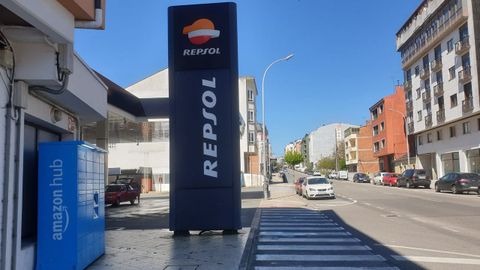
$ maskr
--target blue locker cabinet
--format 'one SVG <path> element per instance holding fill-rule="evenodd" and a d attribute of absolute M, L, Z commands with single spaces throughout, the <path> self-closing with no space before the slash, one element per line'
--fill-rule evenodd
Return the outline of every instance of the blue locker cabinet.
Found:
<path fill-rule="evenodd" d="M 67 141 L 65 142 L 52 142 L 40 144 L 39 149 L 38 217 L 37 269 L 84 269 L 105 252 L 105 240 L 104 233 L 105 223 L 104 200 L 104 169 L 105 151 L 101 149 L 82 141 Z"/>

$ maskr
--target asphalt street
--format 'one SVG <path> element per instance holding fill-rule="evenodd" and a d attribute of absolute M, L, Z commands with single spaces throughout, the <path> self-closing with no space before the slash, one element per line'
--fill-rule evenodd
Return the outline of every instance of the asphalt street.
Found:
<path fill-rule="evenodd" d="M 366 183 L 361 184 L 348 181 L 332 180 L 338 198 L 334 200 L 307 200 L 295 194 L 293 180 L 302 174 L 296 172 L 290 172 L 287 176 L 290 184 L 271 185 L 272 194 L 282 192 L 284 199 L 301 208 L 315 211 L 328 216 L 347 231 L 359 239 L 375 252 L 384 258 L 388 265 L 402 269 L 480 269 L 480 197 L 476 194 L 463 194 L 437 193 L 430 189 L 409 189 L 374 185 Z M 292 196 L 286 196 L 290 191 Z"/>

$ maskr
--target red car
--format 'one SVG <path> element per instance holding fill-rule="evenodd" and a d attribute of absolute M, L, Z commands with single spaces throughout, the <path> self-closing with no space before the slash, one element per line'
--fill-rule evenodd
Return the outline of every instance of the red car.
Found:
<path fill-rule="evenodd" d="M 383 183 L 384 185 L 395 186 L 397 185 L 397 180 L 399 176 L 399 174 L 389 173 L 385 175 L 384 175 L 383 179 Z"/>
<path fill-rule="evenodd" d="M 137 198 L 139 203 L 140 199 L 140 191 L 137 189 L 133 189 L 130 185 L 122 184 L 111 184 L 106 187 L 105 196 L 105 204 L 113 204 L 111 205 L 117 206 L 122 202 L 130 201 L 129 202 L 133 205 L 134 203 Z"/>
<path fill-rule="evenodd" d="M 302 196 L 302 185 L 305 179 L 305 177 L 301 177 L 299 178 L 294 182 L 295 186 L 295 188 L 296 194 Z"/>

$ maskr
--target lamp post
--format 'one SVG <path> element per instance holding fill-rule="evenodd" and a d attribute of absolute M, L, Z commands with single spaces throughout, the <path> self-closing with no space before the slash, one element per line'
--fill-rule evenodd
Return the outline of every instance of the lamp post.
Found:
<path fill-rule="evenodd" d="M 405 114 L 397 110 L 396 110 L 389 108 L 387 109 L 393 112 L 399 113 L 402 117 L 404 122 L 405 133 L 406 143 L 407 162 L 407 166 L 410 165 L 410 155 L 409 146 L 408 135 L 407 122 Z"/>
<path fill-rule="evenodd" d="M 265 119 L 265 104 L 264 87 L 264 83 L 266 75 L 268 71 L 273 65 L 282 61 L 286 61 L 292 58 L 294 54 L 290 54 L 285 57 L 276 60 L 271 63 L 265 70 L 262 79 L 262 84 L 261 88 L 262 96 L 262 128 L 263 154 L 264 161 L 263 165 L 264 181 L 264 195 L 265 199 L 268 199 L 268 189 L 269 181 L 267 178 L 267 151 L 266 140 Z"/>

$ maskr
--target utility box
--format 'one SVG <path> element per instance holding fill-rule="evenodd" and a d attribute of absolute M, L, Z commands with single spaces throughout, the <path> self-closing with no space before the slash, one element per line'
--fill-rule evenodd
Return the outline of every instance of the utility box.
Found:
<path fill-rule="evenodd" d="M 105 151 L 101 149 L 82 141 L 68 141 L 64 142 L 52 142 L 40 144 L 39 149 L 38 215 L 37 269 L 84 269 L 105 252 L 105 241 L 104 230 L 105 226 L 104 195 L 104 171 Z"/>

